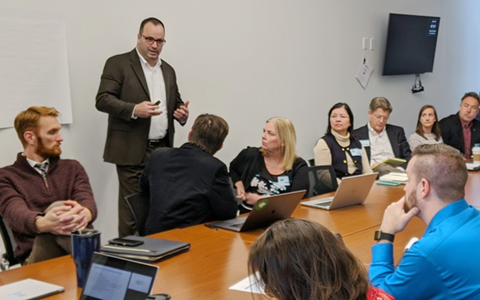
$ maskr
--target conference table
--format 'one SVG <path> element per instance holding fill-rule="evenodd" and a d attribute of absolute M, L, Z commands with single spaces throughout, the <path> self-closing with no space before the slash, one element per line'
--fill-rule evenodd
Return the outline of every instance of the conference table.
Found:
<path fill-rule="evenodd" d="M 244 299 L 252 299 L 250 293 L 228 289 L 233 285 L 248 276 L 247 264 L 249 249 L 251 245 L 264 229 L 240 233 L 219 229 L 213 229 L 202 224 L 195 226 L 158 233 L 149 237 L 188 242 L 192 245 L 189 251 L 157 263 L 159 269 L 152 293 L 169 293 L 173 300 L 182 299 L 227 299 L 231 300 Z M 292 217 L 312 220 L 322 224 L 334 232 L 340 233 L 346 245 L 367 267 L 371 261 L 371 247 L 375 243 L 373 239 L 374 231 L 380 227 L 385 207 L 404 196 L 403 185 L 395 187 L 374 184 L 364 204 L 327 211 L 298 205 Z M 82 289 L 77 288 L 74 262 L 69 255 L 8 271 L 0 273 L 0 286 L 27 278 L 31 278 L 63 286 L 66 291 L 44 299 L 78 299 Z M 412 237 L 421 237 L 426 227 L 420 219 L 414 218 L 407 226 L 403 232 L 397 234 L 394 243 L 394 256 L 396 263 L 400 261 L 405 246 Z M 466 200 L 473 205 L 480 208 L 480 172 L 470 172 L 466 188 Z M 317 198 L 326 197 L 334 193 L 314 197 Z"/>

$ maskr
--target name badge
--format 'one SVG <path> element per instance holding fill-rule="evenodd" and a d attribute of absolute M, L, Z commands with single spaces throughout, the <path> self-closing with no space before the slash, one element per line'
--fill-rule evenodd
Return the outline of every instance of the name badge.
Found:
<path fill-rule="evenodd" d="M 359 140 L 363 147 L 370 147 L 370 140 L 368 139 L 364 140 Z"/>
<path fill-rule="evenodd" d="M 290 181 L 288 176 L 284 175 L 285 176 L 279 176 L 277 177 L 278 183 L 286 187 L 289 186 L 290 186 Z"/>
<path fill-rule="evenodd" d="M 360 148 L 351 148 L 350 151 L 351 155 L 354 156 L 360 156 L 361 158 L 362 154 L 362 149 Z"/>

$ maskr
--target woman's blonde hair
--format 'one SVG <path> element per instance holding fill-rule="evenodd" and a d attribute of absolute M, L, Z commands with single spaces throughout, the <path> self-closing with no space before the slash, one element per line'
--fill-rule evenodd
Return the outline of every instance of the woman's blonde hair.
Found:
<path fill-rule="evenodd" d="M 296 152 L 296 136 L 295 129 L 291 121 L 285 118 L 277 117 L 269 118 L 266 123 L 271 122 L 274 126 L 276 133 L 278 139 L 281 144 L 281 148 L 283 159 L 283 166 L 287 172 L 292 169 L 295 160 L 298 156 Z M 265 151 L 261 150 L 262 154 L 264 155 L 268 154 Z"/>

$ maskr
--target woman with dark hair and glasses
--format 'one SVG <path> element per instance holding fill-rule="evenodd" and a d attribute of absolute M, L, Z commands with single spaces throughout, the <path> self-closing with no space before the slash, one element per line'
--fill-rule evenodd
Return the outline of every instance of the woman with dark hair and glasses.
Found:
<path fill-rule="evenodd" d="M 339 238 L 322 225 L 311 221 L 299 219 L 287 219 L 275 223 L 264 232 L 255 242 L 250 249 L 248 264 L 249 273 L 263 286 L 267 295 L 279 300 L 328 300 L 332 299 L 343 300 L 392 300 L 395 299 L 382 290 L 372 287 L 369 281 L 366 269 L 363 265 L 348 249 Z"/>
<path fill-rule="evenodd" d="M 431 105 L 424 105 L 420 110 L 417 122 L 416 131 L 409 137 L 408 141 L 410 148 L 412 152 L 418 146 L 422 144 L 430 144 L 443 143 L 441 135 L 440 127 L 438 121 L 437 114 L 435 108 Z"/>
<path fill-rule="evenodd" d="M 314 150 L 315 165 L 332 165 L 338 179 L 348 176 L 370 173 L 373 173 L 369 163 L 368 157 L 364 148 L 361 144 L 359 140 L 354 137 L 353 132 L 354 116 L 348 104 L 344 103 L 336 103 L 330 110 L 328 114 L 329 119 L 326 134 L 317 143 Z"/>

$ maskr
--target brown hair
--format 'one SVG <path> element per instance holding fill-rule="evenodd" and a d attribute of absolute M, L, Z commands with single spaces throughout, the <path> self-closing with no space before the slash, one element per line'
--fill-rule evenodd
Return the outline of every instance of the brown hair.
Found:
<path fill-rule="evenodd" d="M 248 262 L 249 273 L 254 276 L 265 289 L 267 295 L 282 300 L 325 300 L 329 299 L 356 300 L 365 299 L 369 286 L 369 282 L 366 269 L 336 236 L 322 225 L 311 221 L 299 219 L 287 219 L 275 223 L 264 232 L 251 247 Z"/>
<path fill-rule="evenodd" d="M 274 117 L 269 119 L 268 119 L 266 123 L 270 123 L 271 122 L 274 126 L 279 142 L 284 145 L 282 148 L 283 163 L 283 167 L 288 171 L 292 169 L 295 160 L 298 156 L 296 152 L 296 136 L 295 129 L 292 122 L 288 118 Z M 261 150 L 262 154 L 265 155 L 265 151 Z"/>
<path fill-rule="evenodd" d="M 378 108 L 380 108 L 390 113 L 394 110 L 393 109 L 389 101 L 384 97 L 376 97 L 371 100 L 369 107 L 370 112 L 372 113 Z"/>
<path fill-rule="evenodd" d="M 468 174 L 462 154 L 456 149 L 445 144 L 424 144 L 416 147 L 413 152 L 412 157 L 417 157 L 412 167 L 412 171 L 418 183 L 420 179 L 425 178 L 429 183 L 439 198 L 448 203 L 458 200 L 464 197 L 465 193 L 464 188 L 467 180 Z"/>
<path fill-rule="evenodd" d="M 208 153 L 213 155 L 221 148 L 224 141 L 229 131 L 229 127 L 227 122 L 222 118 L 218 116 L 210 114 L 203 114 L 197 117 L 193 125 L 191 134 L 189 138 L 189 142 L 195 145 Z"/>
<path fill-rule="evenodd" d="M 27 131 L 36 131 L 40 117 L 45 116 L 49 116 L 58 117 L 59 113 L 56 109 L 52 107 L 36 106 L 33 106 L 24 111 L 23 111 L 17 115 L 14 121 L 14 126 L 18 136 L 24 148 L 26 144 L 24 137 L 24 133 Z"/>
<path fill-rule="evenodd" d="M 441 130 L 439 124 L 437 115 L 436 110 L 432 105 L 424 105 L 420 110 L 418 117 L 416 128 L 416 133 L 422 137 L 426 139 L 427 139 L 424 135 L 422 128 L 422 125 L 420 121 L 422 114 L 426 109 L 431 108 L 433 109 L 435 118 L 435 123 L 434 123 L 432 128 L 432 132 L 435 136 L 435 140 L 438 141 L 441 137 Z"/>

